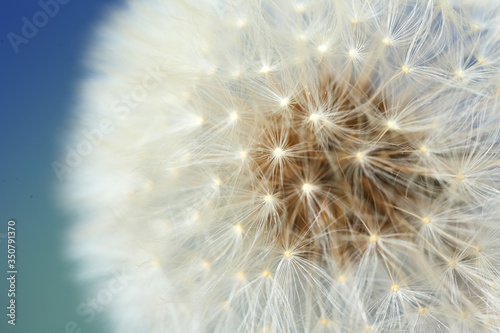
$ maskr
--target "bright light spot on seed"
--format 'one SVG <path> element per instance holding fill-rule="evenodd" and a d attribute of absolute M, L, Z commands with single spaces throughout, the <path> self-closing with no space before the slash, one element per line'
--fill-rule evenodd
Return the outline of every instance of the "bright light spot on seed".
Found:
<path fill-rule="evenodd" d="M 392 40 L 389 38 L 387 37 L 382 40 L 383 44 L 389 46 L 387 45 L 392 45 Z"/>
<path fill-rule="evenodd" d="M 245 151 L 240 151 L 239 155 L 241 159 L 245 159 L 247 156 L 247 152 Z"/>
<path fill-rule="evenodd" d="M 202 264 L 203 268 L 204 268 L 208 270 L 208 268 L 209 270 L 211 265 L 210 262 L 206 261 L 205 261 L 204 260 Z"/>
<path fill-rule="evenodd" d="M 239 271 L 236 273 L 236 277 L 239 279 L 244 279 L 245 277 L 245 273 L 243 271 Z"/>
<path fill-rule="evenodd" d="M 425 217 L 423 218 L 422 219 L 422 223 L 426 225 L 430 224 L 431 221 L 429 217 Z"/>
<path fill-rule="evenodd" d="M 450 263 L 448 264 L 451 269 L 452 269 L 456 268 L 457 264 L 456 261 L 450 261 L 452 262 L 448 262 Z"/>
<path fill-rule="evenodd" d="M 265 201 L 270 203 L 271 202 L 274 200 L 273 196 L 271 194 L 267 194 L 264 198 Z"/>
<path fill-rule="evenodd" d="M 366 326 L 368 327 L 365 327 L 364 331 L 365 333 L 369 333 L 370 332 L 372 327 L 370 326 Z"/>
<path fill-rule="evenodd" d="M 390 120 L 389 120 L 386 125 L 388 125 L 386 126 L 390 129 L 394 129 L 396 127 L 396 123 L 394 121 Z"/>
<path fill-rule="evenodd" d="M 233 226 L 234 231 L 238 234 L 240 234 L 244 231 L 243 230 L 242 226 L 238 224 L 238 225 Z"/>
<path fill-rule="evenodd" d="M 285 251 L 283 254 L 284 257 L 288 259 L 291 258 L 292 254 L 290 251 Z"/>
<path fill-rule="evenodd" d="M 464 181 L 465 179 L 465 175 L 463 173 L 459 173 L 457 176 L 460 181 Z"/>
<path fill-rule="evenodd" d="M 424 308 L 420 308 L 418 312 L 420 316 L 421 315 L 422 315 L 426 313 L 426 309 Z"/>
<path fill-rule="evenodd" d="M 358 51 L 354 49 L 350 50 L 348 54 L 350 58 L 354 59 L 355 58 L 357 57 L 358 53 Z"/>
<path fill-rule="evenodd" d="M 154 258 L 152 262 L 152 265 L 155 267 L 159 267 L 161 266 L 161 262 L 158 258 Z"/>
<path fill-rule="evenodd" d="M 260 72 L 263 73 L 268 73 L 270 71 L 270 67 L 266 65 L 265 65 L 261 68 Z"/>
<path fill-rule="evenodd" d="M 395 284 L 391 286 L 391 291 L 396 292 L 398 292 L 400 289 L 401 288 L 397 285 Z"/>
<path fill-rule="evenodd" d="M 479 64 L 484 64 L 485 60 L 483 57 L 479 57 L 478 56 L 477 61 Z"/>
<path fill-rule="evenodd" d="M 359 23 L 360 22 L 356 19 L 352 19 L 351 22 L 354 26 L 355 25 Z"/>
<path fill-rule="evenodd" d="M 305 8 L 304 4 L 296 4 L 295 7 L 296 11 L 300 13 L 304 12 Z"/>
<path fill-rule="evenodd" d="M 319 119 L 319 115 L 315 113 L 312 113 L 309 118 L 309 120 L 314 122 L 318 120 Z"/>
<path fill-rule="evenodd" d="M 464 77 L 464 72 L 461 70 L 456 70 L 455 72 L 455 76 L 460 79 Z"/>
<path fill-rule="evenodd" d="M 237 20 L 236 24 L 238 28 L 242 28 L 246 26 L 247 22 L 247 20 L 243 18 L 241 18 Z"/>
<path fill-rule="evenodd" d="M 275 148 L 273 152 L 274 156 L 279 157 L 281 157 L 284 153 L 284 152 L 280 147 L 276 147 L 278 148 Z"/>
<path fill-rule="evenodd" d="M 369 239 L 371 243 L 376 243 L 378 240 L 378 236 L 374 234 L 372 234 Z"/>
<path fill-rule="evenodd" d="M 220 187 L 221 183 L 221 180 L 218 178 L 214 180 L 214 184 L 216 187 Z"/>
<path fill-rule="evenodd" d="M 196 122 L 198 126 L 199 125 L 200 126 L 204 124 L 204 120 L 203 117 L 199 116 L 201 117 L 198 117 Z"/>
<path fill-rule="evenodd" d="M 287 98 L 284 98 L 280 100 L 280 103 L 282 107 L 288 106 L 290 102 L 291 101 Z"/>
<path fill-rule="evenodd" d="M 409 73 L 410 71 L 410 67 L 406 65 L 403 65 L 401 69 L 403 73 Z"/>
<path fill-rule="evenodd" d="M 427 154 L 428 152 L 428 148 L 424 145 L 423 144 L 420 148 L 420 150 L 423 154 Z"/>
<path fill-rule="evenodd" d="M 479 253 L 483 252 L 482 251 L 482 247 L 479 245 L 477 246 L 476 247 L 476 251 Z"/>
<path fill-rule="evenodd" d="M 232 112 L 230 115 L 230 120 L 234 122 L 235 121 L 239 118 L 239 116 L 237 112 Z"/>
<path fill-rule="evenodd" d="M 320 323 L 322 326 L 326 326 L 330 323 L 329 322 L 326 318 L 322 318 L 320 322 Z"/>
<path fill-rule="evenodd" d="M 312 190 L 312 185 L 308 183 L 304 183 L 302 187 L 302 188 L 304 192 L 308 192 Z"/>
<path fill-rule="evenodd" d="M 347 279 L 345 275 L 342 274 L 338 276 L 337 281 L 341 283 L 347 282 L 346 281 Z"/>
<path fill-rule="evenodd" d="M 318 47 L 318 51 L 320 51 L 322 53 L 326 52 L 328 48 L 328 46 L 325 42 L 325 44 L 323 44 L 319 46 Z"/>
<path fill-rule="evenodd" d="M 266 278 L 269 278 L 271 275 L 272 274 L 268 271 L 266 270 L 262 272 L 262 276 Z"/>
<path fill-rule="evenodd" d="M 358 153 L 357 151 L 356 158 L 358 161 L 362 161 L 364 159 L 365 155 L 365 153 L 360 151 Z"/>

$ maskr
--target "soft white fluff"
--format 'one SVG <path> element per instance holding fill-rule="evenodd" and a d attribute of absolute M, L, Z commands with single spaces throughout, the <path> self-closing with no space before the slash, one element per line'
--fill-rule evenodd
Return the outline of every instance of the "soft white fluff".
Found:
<path fill-rule="evenodd" d="M 409 0 L 252 0 L 246 1 L 130 0 L 99 28 L 90 63 L 91 74 L 82 84 L 81 109 L 73 137 L 74 146 L 88 139 L 81 132 L 95 130 L 104 119 L 114 126 L 73 169 L 65 188 L 71 206 L 82 210 L 71 236 L 71 250 L 82 265 L 81 273 L 103 289 L 116 272 L 126 267 L 133 278 L 108 306 L 116 332 L 346 332 L 500 332 L 500 73 L 500 9 L 498 1 Z"/>

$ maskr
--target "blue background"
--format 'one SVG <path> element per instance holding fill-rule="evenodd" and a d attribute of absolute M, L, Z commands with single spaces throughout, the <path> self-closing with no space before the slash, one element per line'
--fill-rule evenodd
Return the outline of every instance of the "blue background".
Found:
<path fill-rule="evenodd" d="M 68 129 L 71 109 L 77 97 L 77 83 L 84 75 L 83 59 L 95 26 L 118 1 L 110 0 L 73 0 L 60 6 L 58 13 L 38 29 L 38 33 L 25 44 L 20 44 L 17 55 L 7 36 L 11 32 L 22 36 L 23 16 L 32 22 L 34 14 L 42 10 L 36 0 L 1 0 L 0 9 L 0 226 L 0 305 L 0 332 L 38 333 L 85 332 L 97 333 L 110 331 L 106 324 L 107 318 L 103 312 L 99 313 L 94 321 L 88 323 L 76 313 L 77 306 L 91 296 L 75 280 L 75 268 L 72 262 L 65 257 L 65 237 L 70 221 L 58 204 L 54 190 L 59 184 L 51 165 L 53 161 L 60 159 L 63 133 Z M 7 222 L 10 218 L 17 221 L 17 261 L 16 326 L 7 325 L 7 245 L 6 240 Z M 66 330 L 65 325 L 73 320 L 78 326 L 77 330 Z M 41 0 L 48 3 L 53 0 Z"/>

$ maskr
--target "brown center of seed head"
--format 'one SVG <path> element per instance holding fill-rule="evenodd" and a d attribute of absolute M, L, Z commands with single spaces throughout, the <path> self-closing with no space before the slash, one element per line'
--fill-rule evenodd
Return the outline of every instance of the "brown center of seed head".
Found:
<path fill-rule="evenodd" d="M 408 230 L 408 217 L 398 207 L 402 199 L 410 201 L 423 194 L 428 179 L 414 171 L 411 164 L 416 153 L 420 152 L 420 146 L 411 143 L 420 133 L 402 133 L 395 122 L 387 119 L 387 111 L 391 106 L 380 97 L 374 98 L 373 93 L 356 87 L 345 90 L 331 82 L 323 85 L 324 92 L 319 100 L 312 100 L 306 89 L 288 104 L 288 113 L 271 115 L 263 129 L 259 148 L 253 157 L 262 171 L 260 181 L 271 187 L 271 191 L 281 201 L 277 231 L 278 242 L 286 249 L 295 238 L 305 240 L 308 253 L 330 253 L 344 264 L 351 256 L 363 251 L 386 234 L 402 233 Z M 276 219 L 269 219 L 270 228 L 276 223 Z M 266 150 L 275 156 L 265 155 Z"/>

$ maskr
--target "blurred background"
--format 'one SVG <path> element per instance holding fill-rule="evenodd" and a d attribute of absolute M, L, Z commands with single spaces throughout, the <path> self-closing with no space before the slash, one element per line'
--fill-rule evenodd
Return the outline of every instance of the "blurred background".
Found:
<path fill-rule="evenodd" d="M 114 0 L 2 0 L 0 4 L 0 224 L 0 305 L 0 332 L 37 333 L 58 333 L 109 332 L 106 321 L 105 309 L 88 322 L 89 317 L 78 315 L 77 307 L 94 296 L 75 281 L 75 266 L 67 257 L 65 250 L 65 236 L 71 221 L 56 200 L 55 190 L 60 183 L 51 163 L 61 159 L 62 135 L 68 129 L 70 113 L 77 97 L 78 82 L 85 74 L 83 61 L 96 24 L 105 18 L 108 11 L 121 1 Z M 10 218 L 16 221 L 16 253 L 17 267 L 16 296 L 16 326 L 7 324 L 8 289 L 7 272 L 7 223 Z"/>

